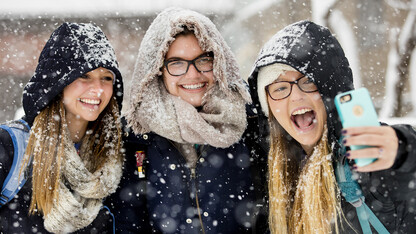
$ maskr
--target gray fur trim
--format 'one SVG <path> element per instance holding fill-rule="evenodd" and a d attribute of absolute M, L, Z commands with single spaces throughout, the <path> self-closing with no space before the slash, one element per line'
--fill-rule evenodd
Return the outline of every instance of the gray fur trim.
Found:
<path fill-rule="evenodd" d="M 245 81 L 240 77 L 237 63 L 231 50 L 213 23 L 206 17 L 196 12 L 179 8 L 168 8 L 158 15 L 148 29 L 142 41 L 136 62 L 131 85 L 130 98 L 129 102 L 130 106 L 126 109 L 125 114 L 128 124 L 136 134 L 148 132 L 153 130 L 144 127 L 137 120 L 141 114 L 139 110 L 141 108 L 144 97 L 150 97 L 154 105 L 154 109 L 158 109 L 163 102 L 160 90 L 166 88 L 157 80 L 161 79 L 162 73 L 159 69 L 163 66 L 164 58 L 170 45 L 174 40 L 175 35 L 183 31 L 183 25 L 193 31 L 203 51 L 212 51 L 214 54 L 214 79 L 220 91 L 224 93 L 228 102 L 237 99 L 242 99 L 246 103 L 252 102 Z M 208 95 L 212 92 L 207 92 L 203 100 L 204 104 L 209 101 Z"/>

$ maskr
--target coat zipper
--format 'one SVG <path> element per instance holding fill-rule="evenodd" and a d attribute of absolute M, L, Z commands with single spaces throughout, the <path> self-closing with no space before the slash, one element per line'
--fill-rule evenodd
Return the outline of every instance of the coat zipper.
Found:
<path fill-rule="evenodd" d="M 202 219 L 201 210 L 199 206 L 198 191 L 198 189 L 196 185 L 196 165 L 195 168 L 191 168 L 191 179 L 193 180 L 193 184 L 195 188 L 195 197 L 197 209 L 198 214 L 201 227 L 202 234 L 206 234 L 205 233 L 204 227 Z"/>
<path fill-rule="evenodd" d="M 195 197 L 198 214 L 201 227 L 201 230 L 202 234 L 205 234 L 204 224 L 203 226 L 201 211 L 199 206 L 198 195 L 198 189 L 196 183 L 196 164 L 194 168 L 190 168 L 191 174 L 191 183 L 193 184 L 195 191 Z M 177 149 L 180 154 L 182 154 L 181 152 L 172 141 L 169 140 L 170 143 Z M 201 154 L 200 153 L 198 156 L 197 164 L 200 160 Z M 182 156 L 185 158 L 183 155 Z"/>

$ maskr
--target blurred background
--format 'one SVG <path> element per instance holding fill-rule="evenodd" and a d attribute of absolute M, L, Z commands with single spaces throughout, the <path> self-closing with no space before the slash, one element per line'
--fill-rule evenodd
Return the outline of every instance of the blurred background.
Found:
<path fill-rule="evenodd" d="M 240 67 L 241 76 L 246 79 L 262 45 L 284 26 L 300 20 L 308 19 L 328 27 L 336 36 L 343 47 L 350 62 L 354 75 L 355 87 L 368 87 L 381 120 L 390 123 L 410 123 L 416 127 L 416 0 L 246 0 L 242 1 L 232 0 L 142 0 L 138 1 L 118 0 L 73 0 L 69 1 L 55 0 L 0 0 L 0 122 L 17 118 L 22 115 L 21 102 L 23 88 L 34 72 L 40 52 L 52 32 L 65 21 L 78 22 L 93 22 L 103 29 L 115 49 L 125 84 L 126 98 L 129 94 L 130 80 L 139 46 L 147 28 L 159 12 L 170 6 L 177 6 L 197 11 L 209 17 L 216 25 L 235 54 Z"/>

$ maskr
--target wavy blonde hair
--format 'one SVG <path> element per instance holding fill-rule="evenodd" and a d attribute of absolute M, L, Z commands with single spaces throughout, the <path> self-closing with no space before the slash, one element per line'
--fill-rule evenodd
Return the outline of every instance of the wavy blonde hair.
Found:
<path fill-rule="evenodd" d="M 269 122 L 271 135 L 268 161 L 269 179 L 269 222 L 271 233 L 324 233 L 339 232 L 339 226 L 338 221 L 343 217 L 340 200 L 340 193 L 337 185 L 332 162 L 332 153 L 328 144 L 326 125 L 323 135 L 315 147 L 312 154 L 306 158 L 302 160 L 299 155 L 302 155 L 302 149 L 299 143 L 290 136 L 278 123 L 274 116 L 270 115 Z M 270 109 L 268 113 L 272 113 Z"/>
<path fill-rule="evenodd" d="M 33 155 L 32 170 L 32 191 L 31 202 L 29 212 L 31 214 L 38 212 L 44 215 L 48 214 L 52 208 L 53 200 L 58 198 L 59 183 L 61 176 L 61 170 L 62 164 L 65 159 L 65 136 L 69 135 L 65 115 L 65 110 L 61 95 L 54 100 L 36 116 L 34 120 L 24 158 L 24 165 L 30 165 L 30 156 Z M 114 95 L 107 106 L 96 121 L 89 122 L 86 133 L 82 140 L 82 145 L 89 146 L 81 148 L 90 151 L 86 153 L 80 152 L 80 157 L 86 157 L 87 154 L 91 156 L 85 160 L 88 162 L 87 168 L 92 172 L 102 167 L 108 157 L 116 157 L 122 161 L 122 145 L 121 136 L 122 132 L 119 120 L 119 109 Z M 115 122 L 113 125 L 102 121 L 106 115 Z M 102 129 L 109 129 L 110 133 L 104 133 Z"/>

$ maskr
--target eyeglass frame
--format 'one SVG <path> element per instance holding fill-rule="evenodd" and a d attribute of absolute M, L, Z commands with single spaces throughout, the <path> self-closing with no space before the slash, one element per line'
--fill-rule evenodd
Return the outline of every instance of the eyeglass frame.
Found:
<path fill-rule="evenodd" d="M 305 77 L 309 80 L 313 80 L 305 75 L 303 75 L 294 81 L 279 81 L 273 82 L 266 86 L 265 87 L 267 93 L 270 98 L 275 101 L 282 100 L 290 96 L 292 92 L 293 88 L 293 85 L 296 84 L 301 91 L 305 93 L 312 93 L 318 91 L 318 87 L 316 87 L 316 90 L 310 91 L 305 91 L 301 88 L 299 84 L 299 80 L 300 80 Z M 290 85 L 290 91 L 287 96 L 283 97 L 284 98 L 277 99 L 273 98 L 271 94 L 270 95 L 269 86 L 276 83 L 289 83 Z M 315 83 L 314 85 L 316 86 Z"/>
<path fill-rule="evenodd" d="M 206 57 L 210 57 L 214 60 L 214 56 L 213 52 L 206 52 L 191 60 L 180 59 L 178 58 L 173 59 L 164 61 L 164 66 L 169 74 L 172 76 L 180 76 L 185 75 L 188 71 L 191 64 L 193 65 L 196 70 L 200 73 L 205 72 L 209 72 L 213 70 L 213 68 L 209 70 L 205 71 L 200 71 L 195 64 L 195 61 L 201 58 Z M 183 74 L 175 75 L 171 74 L 168 68 L 168 64 L 174 61 L 183 61 L 188 63 L 186 70 Z"/>

